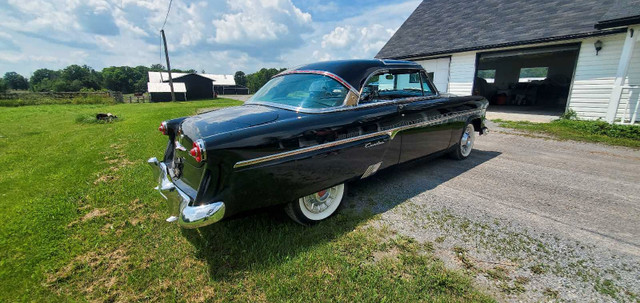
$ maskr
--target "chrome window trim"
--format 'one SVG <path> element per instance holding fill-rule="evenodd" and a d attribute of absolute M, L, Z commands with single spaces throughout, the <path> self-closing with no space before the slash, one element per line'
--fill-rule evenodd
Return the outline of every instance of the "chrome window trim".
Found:
<path fill-rule="evenodd" d="M 293 74 L 314 74 L 326 76 L 336 81 L 349 90 L 344 99 L 342 105 L 324 108 L 306 108 L 287 105 L 273 102 L 263 101 L 255 101 L 249 100 L 244 103 L 248 105 L 255 104 L 290 110 L 302 113 L 324 113 L 340 111 L 355 107 L 357 105 L 347 105 L 350 98 L 349 92 L 350 93 L 356 96 L 359 101 L 360 97 L 360 94 L 353 86 L 336 74 L 327 71 L 317 70 L 286 70 L 272 77 L 272 79 L 283 76 Z"/>
<path fill-rule="evenodd" d="M 354 87 L 337 75 L 327 71 L 317 70 L 286 70 L 276 75 L 272 78 L 292 74 L 317 74 L 327 76 L 337 81 L 349 89 L 358 99 L 356 105 L 348 105 L 349 93 L 346 97 L 341 106 L 322 108 L 305 108 L 286 105 L 278 103 L 263 101 L 252 101 L 250 100 L 244 103 L 250 105 L 261 105 L 283 109 L 294 111 L 298 113 L 316 114 L 336 112 L 355 109 L 368 108 L 388 105 L 397 104 L 435 99 L 441 97 L 439 91 L 430 82 L 429 86 L 434 90 L 435 95 L 425 96 L 400 98 L 378 102 L 364 104 L 360 104 L 364 84 L 358 92 Z M 373 76 L 394 70 L 414 70 L 420 73 L 424 73 L 424 69 L 407 63 L 407 67 L 386 68 L 377 70 L 368 76 L 363 83 L 367 83 Z"/>
<path fill-rule="evenodd" d="M 374 72 L 369 75 L 362 84 L 362 86 L 358 94 L 361 98 L 366 83 L 374 76 L 382 74 L 387 73 L 394 70 L 414 70 L 422 74 L 425 70 L 419 67 L 407 68 L 401 67 L 403 68 L 391 68 L 381 69 Z M 417 98 L 415 97 L 407 97 L 405 98 L 400 98 L 379 102 L 375 102 L 375 104 L 384 104 L 395 103 L 399 101 L 399 100 Z M 423 91 L 423 97 L 438 97 L 441 95 L 433 85 L 428 85 L 433 89 L 435 94 L 428 96 L 424 96 L 424 89 L 421 87 Z M 356 107 L 365 106 L 368 104 L 360 105 L 361 99 L 359 99 Z M 416 101 L 420 101 L 418 100 L 412 100 L 411 102 Z M 421 82 L 422 84 L 422 79 Z"/>
<path fill-rule="evenodd" d="M 449 120 L 458 118 L 464 116 L 469 116 L 478 113 L 482 114 L 486 109 L 481 108 L 450 114 L 442 114 L 425 121 L 408 125 L 404 125 L 372 133 L 330 142 L 279 153 L 238 162 L 234 164 L 233 168 L 240 168 L 280 159 L 290 156 L 294 156 L 308 152 L 340 145 L 366 139 L 387 135 L 393 140 L 398 132 L 410 129 L 428 126 Z"/>
<path fill-rule="evenodd" d="M 294 111 L 298 113 L 315 114 L 338 112 L 349 110 L 357 110 L 385 106 L 389 105 L 400 104 L 437 99 L 443 97 L 439 95 L 432 95 L 430 96 L 422 96 L 402 98 L 387 100 L 383 102 L 377 102 L 358 105 L 333 107 L 321 109 L 311 109 L 285 105 L 277 103 L 261 101 L 256 101 L 249 103 L 244 103 L 248 105 L 260 105 L 272 107 Z"/>
<path fill-rule="evenodd" d="M 272 79 L 278 77 L 291 74 L 314 74 L 323 75 L 331 78 L 342 84 L 342 85 L 346 87 L 350 90 L 357 94 L 359 92 L 352 85 L 345 80 L 339 76 L 333 73 L 327 71 L 319 70 L 286 70 L 272 77 Z"/>

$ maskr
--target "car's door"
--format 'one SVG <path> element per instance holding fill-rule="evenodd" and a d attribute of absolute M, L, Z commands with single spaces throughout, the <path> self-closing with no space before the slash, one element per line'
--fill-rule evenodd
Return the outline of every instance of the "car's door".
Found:
<path fill-rule="evenodd" d="M 421 87 L 423 91 L 424 97 L 417 100 L 400 103 L 398 111 L 401 115 L 405 129 L 398 133 L 402 141 L 402 146 L 400 158 L 400 163 L 432 154 L 448 148 L 450 143 L 453 125 L 449 123 L 444 117 L 449 113 L 447 98 L 439 97 L 436 91 L 429 81 L 424 72 L 419 72 L 418 75 L 412 77 L 419 77 Z"/>
<path fill-rule="evenodd" d="M 307 131 L 298 138 L 301 148 L 306 148 L 310 152 L 302 154 L 296 161 L 296 170 L 298 186 L 291 190 L 298 191 L 295 195 L 302 196 L 338 184 L 355 177 L 364 178 L 389 165 L 397 164 L 400 150 L 399 140 L 392 140 L 390 132 L 384 131 L 391 128 L 398 122 L 398 113 L 395 104 L 360 108 L 355 107 L 351 109 L 328 113 L 309 115 L 302 118 L 307 124 L 318 125 L 312 130 Z"/>

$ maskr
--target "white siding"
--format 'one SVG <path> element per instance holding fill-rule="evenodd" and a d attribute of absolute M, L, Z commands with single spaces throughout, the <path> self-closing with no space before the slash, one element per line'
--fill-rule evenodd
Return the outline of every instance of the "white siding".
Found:
<path fill-rule="evenodd" d="M 601 37 L 596 37 L 583 40 L 579 54 L 568 107 L 576 111 L 580 118 L 591 119 L 605 118 L 610 98 L 625 37 L 624 34 Z M 603 47 L 597 56 L 594 45 L 597 40 L 603 41 Z"/>
<path fill-rule="evenodd" d="M 633 113 L 638 102 L 640 102 L 640 40 L 638 40 L 635 45 L 634 50 L 629 68 L 627 77 L 624 84 L 627 88 L 623 89 L 618 111 L 618 119 L 623 117 L 627 120 L 631 120 Z M 636 122 L 640 121 L 640 111 L 637 115 Z M 625 116 L 624 112 L 626 105 L 628 108 Z M 635 34 L 638 34 L 637 29 Z"/>
<path fill-rule="evenodd" d="M 476 52 L 467 52 L 465 53 L 453 54 L 451 58 L 450 68 L 449 85 L 448 92 L 458 95 L 471 95 L 472 93 L 474 78 L 475 74 Z"/>
<path fill-rule="evenodd" d="M 433 83 L 440 92 L 448 92 L 450 57 L 443 58 L 417 61 L 417 63 L 423 66 L 428 73 L 434 73 L 434 79 L 432 79 Z"/>

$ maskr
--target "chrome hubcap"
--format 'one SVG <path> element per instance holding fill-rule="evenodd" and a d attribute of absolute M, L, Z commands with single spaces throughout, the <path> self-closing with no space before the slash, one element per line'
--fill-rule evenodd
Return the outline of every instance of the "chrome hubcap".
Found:
<path fill-rule="evenodd" d="M 336 188 L 332 187 L 307 196 L 303 198 L 303 203 L 306 209 L 313 213 L 317 214 L 322 212 L 331 206 L 335 202 L 338 192 Z"/>
<path fill-rule="evenodd" d="M 465 129 L 460 142 L 460 146 L 462 155 L 466 157 L 470 154 L 471 150 L 472 150 L 475 137 L 474 130 L 473 126 L 470 123 Z"/>

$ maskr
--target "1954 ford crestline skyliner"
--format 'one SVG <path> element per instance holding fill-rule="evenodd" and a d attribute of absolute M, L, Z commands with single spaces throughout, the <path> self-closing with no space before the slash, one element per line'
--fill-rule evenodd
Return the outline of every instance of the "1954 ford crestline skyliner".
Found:
<path fill-rule="evenodd" d="M 350 60 L 315 63 L 282 72 L 274 77 L 243 105 L 162 122 L 159 130 L 169 138 L 163 160 L 152 158 L 147 161 L 154 169 L 159 184 L 156 188 L 168 201 L 171 216 L 166 221 L 177 221 L 184 228 L 198 228 L 247 210 L 282 204 L 290 217 L 298 223 L 309 224 L 325 219 L 334 213 L 344 197 L 346 184 L 350 181 L 365 178 L 384 168 L 425 156 L 447 153 L 458 160 L 470 156 L 477 133 L 485 133 L 484 117 L 488 102 L 480 96 L 459 97 L 439 93 L 430 81 L 421 66 L 413 62 L 382 60 Z"/>

